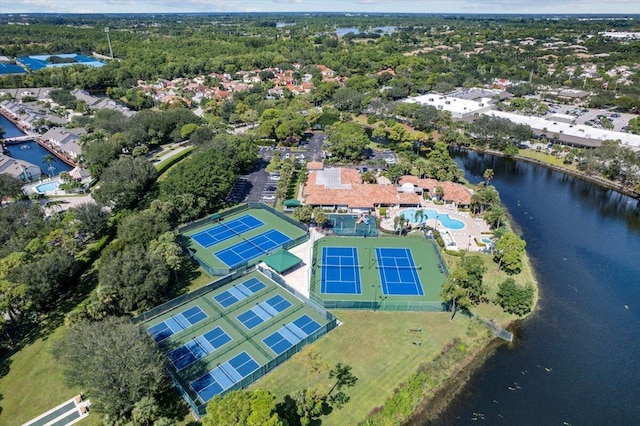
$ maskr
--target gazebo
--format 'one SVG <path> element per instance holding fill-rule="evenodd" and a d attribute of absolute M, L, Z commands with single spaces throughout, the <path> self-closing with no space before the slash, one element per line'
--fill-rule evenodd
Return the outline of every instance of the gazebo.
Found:
<path fill-rule="evenodd" d="M 261 259 L 261 261 L 268 265 L 272 269 L 281 274 L 293 268 L 302 263 L 302 259 L 301 259 L 294 255 L 284 248 L 281 248 L 274 253 Z"/>
<path fill-rule="evenodd" d="M 301 205 L 301 203 L 299 200 L 295 199 L 288 199 L 290 200 L 285 200 L 283 203 L 284 207 L 292 208 L 297 207 Z"/>

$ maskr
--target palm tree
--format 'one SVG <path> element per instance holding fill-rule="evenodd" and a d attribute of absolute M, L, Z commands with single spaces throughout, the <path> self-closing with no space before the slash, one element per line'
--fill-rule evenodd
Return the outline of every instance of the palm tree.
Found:
<path fill-rule="evenodd" d="M 494 177 L 494 171 L 490 168 L 489 168 L 484 171 L 483 177 L 485 180 L 487 186 L 488 186 L 490 182 Z"/>
<path fill-rule="evenodd" d="M 402 233 L 404 226 L 407 221 L 403 214 L 401 214 L 394 217 L 394 230 L 398 230 L 400 236 L 401 232 Z"/>
<path fill-rule="evenodd" d="M 415 211 L 414 217 L 417 223 L 422 224 L 425 214 L 422 208 Z"/>
<path fill-rule="evenodd" d="M 50 177 L 53 176 L 53 172 L 55 169 L 56 168 L 52 165 L 56 158 L 56 157 L 51 154 L 47 154 L 43 156 L 43 160 L 47 165 L 48 163 L 48 168 L 47 168 L 50 172 Z"/>

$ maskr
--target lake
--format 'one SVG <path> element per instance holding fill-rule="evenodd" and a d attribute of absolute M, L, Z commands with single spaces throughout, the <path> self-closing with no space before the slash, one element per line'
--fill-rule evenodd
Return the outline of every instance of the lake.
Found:
<path fill-rule="evenodd" d="M 638 201 L 573 177 L 534 165 L 471 152 L 458 152 L 454 157 L 472 183 L 480 183 L 485 168 L 493 168 L 495 176 L 491 183 L 495 185 L 527 244 L 527 248 L 539 278 L 541 298 L 537 312 L 523 324 L 514 344 L 501 346 L 437 421 L 414 424 L 452 425 L 478 424 L 505 425 L 575 425 L 640 424 L 640 261 L 640 209 Z"/>

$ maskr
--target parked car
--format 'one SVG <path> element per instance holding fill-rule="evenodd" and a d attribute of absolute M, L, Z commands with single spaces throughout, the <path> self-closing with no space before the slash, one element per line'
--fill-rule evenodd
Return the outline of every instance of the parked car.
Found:
<path fill-rule="evenodd" d="M 276 196 L 274 195 L 264 195 L 262 198 L 263 200 L 268 201 L 272 201 L 276 200 Z"/>

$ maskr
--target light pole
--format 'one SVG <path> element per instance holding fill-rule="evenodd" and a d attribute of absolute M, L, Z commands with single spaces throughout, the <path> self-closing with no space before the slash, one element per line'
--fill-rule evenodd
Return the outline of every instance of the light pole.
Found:
<path fill-rule="evenodd" d="M 111 59 L 115 58 L 114 57 L 112 47 L 110 40 L 109 31 L 109 27 L 105 27 L 105 29 L 104 30 L 107 36 L 107 39 L 109 47 L 110 55 Z"/>
<path fill-rule="evenodd" d="M 469 252 L 470 251 L 471 241 L 472 236 L 473 235 L 469 234 L 469 239 L 468 243 L 467 252 Z"/>
<path fill-rule="evenodd" d="M 379 306 L 382 306 L 382 304 L 386 298 L 389 296 L 384 296 L 380 295 L 379 297 L 380 301 Z"/>
<path fill-rule="evenodd" d="M 372 284 L 372 286 L 374 289 L 373 307 L 373 311 L 375 312 L 377 308 L 377 286 L 374 284 Z"/>

